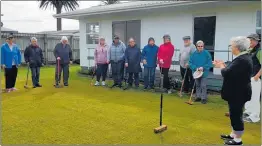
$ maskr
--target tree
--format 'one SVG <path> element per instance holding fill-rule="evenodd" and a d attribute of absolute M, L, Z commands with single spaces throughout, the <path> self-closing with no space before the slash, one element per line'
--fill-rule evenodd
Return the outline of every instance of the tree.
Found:
<path fill-rule="evenodd" d="M 78 6 L 79 8 L 78 0 L 68 0 L 64 1 L 58 0 L 37 0 L 40 1 L 40 5 L 39 8 L 46 10 L 47 7 L 50 6 L 54 8 L 55 10 L 56 8 L 56 14 L 60 14 L 62 10 L 63 7 L 66 11 L 72 11 L 76 9 Z M 57 18 L 57 31 L 63 30 L 62 29 L 62 25 L 61 18 Z"/>
<path fill-rule="evenodd" d="M 117 0 L 106 0 L 101 2 L 103 2 L 103 4 L 107 5 L 119 3 L 121 1 Z"/>

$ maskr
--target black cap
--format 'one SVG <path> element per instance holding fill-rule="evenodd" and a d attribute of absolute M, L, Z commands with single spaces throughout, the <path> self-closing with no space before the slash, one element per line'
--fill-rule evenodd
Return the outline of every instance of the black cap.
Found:
<path fill-rule="evenodd" d="M 247 38 L 253 39 L 259 41 L 260 39 L 259 40 L 259 35 L 257 34 L 250 34 L 250 36 L 249 34 Z"/>
<path fill-rule="evenodd" d="M 115 35 L 114 38 L 115 39 L 119 39 L 119 36 Z"/>
<path fill-rule="evenodd" d="M 185 36 L 181 39 L 186 40 L 190 40 L 192 38 L 189 36 Z"/>
<path fill-rule="evenodd" d="M 163 39 L 168 38 L 166 39 L 171 39 L 170 35 L 166 34 L 163 36 Z"/>

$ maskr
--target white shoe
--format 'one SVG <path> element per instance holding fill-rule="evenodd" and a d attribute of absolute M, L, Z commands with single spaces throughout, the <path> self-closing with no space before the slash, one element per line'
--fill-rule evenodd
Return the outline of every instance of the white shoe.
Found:
<path fill-rule="evenodd" d="M 99 86 L 100 85 L 98 81 L 96 81 L 95 86 Z"/>
<path fill-rule="evenodd" d="M 106 81 L 102 81 L 102 86 L 105 86 L 106 85 L 105 82 Z"/>
<path fill-rule="evenodd" d="M 170 90 L 168 90 L 168 94 L 171 94 L 173 92 Z"/>

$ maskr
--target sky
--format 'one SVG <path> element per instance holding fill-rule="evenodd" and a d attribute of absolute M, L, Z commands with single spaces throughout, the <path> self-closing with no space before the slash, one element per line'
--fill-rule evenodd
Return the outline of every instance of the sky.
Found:
<path fill-rule="evenodd" d="M 56 31 L 56 20 L 52 15 L 56 14 L 55 13 L 55 9 L 54 11 L 53 8 L 49 7 L 45 10 L 39 9 L 39 2 L 37 1 L 1 1 L 1 14 L 5 15 L 1 16 L 1 20 L 3 23 L 3 27 L 19 31 L 19 32 L 28 33 L 32 33 L 44 31 Z M 79 24 L 78 20 L 62 19 L 62 30 L 75 30 L 79 29 Z M 100 1 L 80 1 L 79 4 L 79 8 L 77 9 L 82 9 L 98 5 L 102 2 Z"/>

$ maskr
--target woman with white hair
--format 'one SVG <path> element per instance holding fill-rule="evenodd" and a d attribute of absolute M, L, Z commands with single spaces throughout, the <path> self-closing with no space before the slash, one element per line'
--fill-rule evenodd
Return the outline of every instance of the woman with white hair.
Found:
<path fill-rule="evenodd" d="M 54 52 L 53 52 L 56 59 L 56 63 L 55 80 L 56 81 L 55 86 L 57 89 L 59 86 L 59 85 L 61 77 L 61 73 L 63 70 L 63 80 L 64 86 L 68 86 L 69 70 L 69 63 L 72 64 L 72 59 L 73 61 L 72 55 L 72 51 L 71 47 L 68 43 L 68 40 L 66 36 L 63 36 L 61 39 L 61 43 L 58 43 L 55 47 Z"/>
<path fill-rule="evenodd" d="M 251 99 L 252 90 L 251 89 L 251 82 L 252 70 L 253 66 L 251 57 L 246 51 L 250 45 L 250 41 L 247 37 L 238 36 L 240 37 L 235 37 L 231 39 L 229 47 L 231 47 L 232 53 L 236 57 L 227 67 L 224 62 L 220 60 L 216 60 L 213 62 L 214 66 L 221 69 L 221 73 L 224 78 L 222 88 L 221 95 L 224 100 L 228 102 L 230 115 L 231 124 L 232 130 L 230 135 L 221 135 L 221 137 L 225 142 L 226 145 L 243 145 L 241 137 L 244 131 L 243 114 L 243 110 L 245 103 Z"/>
<path fill-rule="evenodd" d="M 39 87 L 43 87 L 42 86 L 39 82 L 40 72 L 40 67 L 43 66 L 44 62 L 44 60 L 42 50 L 38 45 L 37 43 L 37 39 L 34 37 L 33 37 L 29 40 L 31 40 L 31 44 L 25 48 L 24 57 L 25 61 L 29 66 L 31 70 L 32 80 L 33 84 L 33 88 Z"/>
<path fill-rule="evenodd" d="M 202 71 L 203 73 L 203 75 L 199 78 L 195 79 L 196 89 L 196 95 L 195 102 L 200 102 L 200 100 L 202 104 L 206 104 L 207 102 L 207 79 L 209 72 L 209 71 L 212 66 L 212 58 L 210 54 L 207 50 L 204 49 L 204 42 L 200 40 L 196 43 L 197 50 L 190 56 L 189 65 L 193 73 L 196 71 Z"/>

